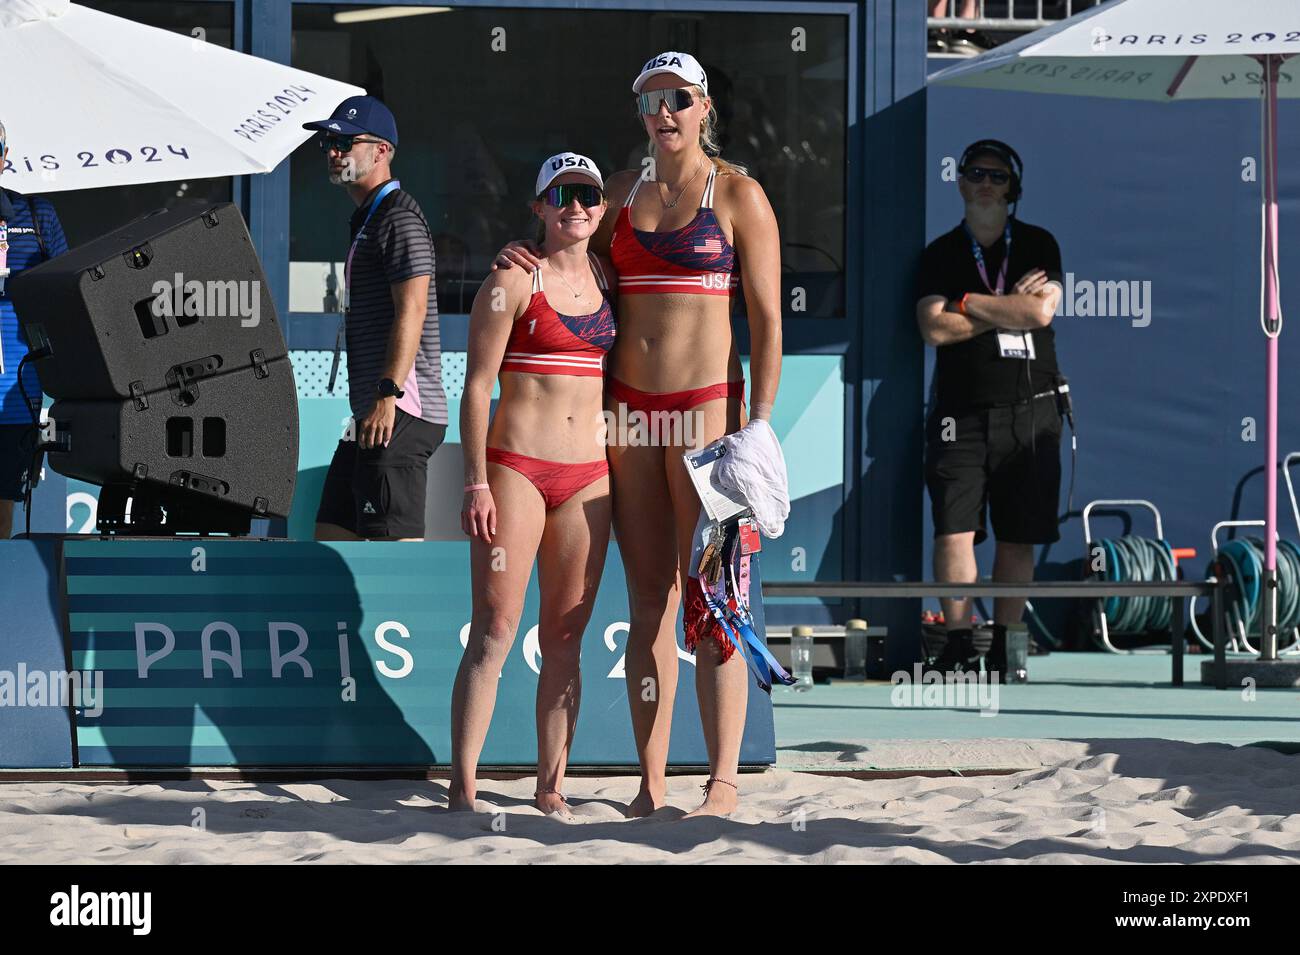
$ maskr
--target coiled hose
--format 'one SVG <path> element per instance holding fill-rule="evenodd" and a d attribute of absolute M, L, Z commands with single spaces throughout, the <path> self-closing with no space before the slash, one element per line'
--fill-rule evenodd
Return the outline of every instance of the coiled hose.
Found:
<path fill-rule="evenodd" d="M 1227 586 L 1224 595 L 1224 612 L 1232 643 L 1252 654 L 1258 652 L 1249 642 L 1251 636 L 1258 633 L 1261 615 L 1263 611 L 1264 543 L 1260 537 L 1232 539 L 1219 548 L 1206 572 L 1207 576 L 1221 576 Z M 1280 635 L 1291 634 L 1293 639 L 1287 649 L 1291 649 L 1300 639 L 1297 629 L 1300 625 L 1300 545 L 1288 540 L 1279 540 L 1277 548 L 1278 598 L 1278 626 Z M 1190 615 L 1197 640 L 1207 649 L 1213 650 L 1213 642 L 1200 632 L 1194 612 Z"/>
<path fill-rule="evenodd" d="M 1098 578 L 1105 581 L 1152 582 L 1175 581 L 1177 576 L 1172 550 L 1166 541 L 1131 536 L 1093 541 L 1092 550 L 1094 555 L 1097 547 L 1101 547 L 1103 559 Z M 1106 614 L 1108 633 L 1143 633 L 1148 631 L 1169 629 L 1172 617 L 1172 598 L 1147 596 L 1098 598 L 1099 609 Z M 1104 642 L 1099 632 L 1097 641 Z"/>

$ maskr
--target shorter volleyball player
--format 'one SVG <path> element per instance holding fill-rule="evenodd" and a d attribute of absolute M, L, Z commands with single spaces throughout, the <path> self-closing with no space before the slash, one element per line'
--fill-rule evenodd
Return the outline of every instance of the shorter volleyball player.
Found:
<path fill-rule="evenodd" d="M 615 338 L 613 269 L 587 250 L 605 212 L 604 183 L 598 168 L 588 157 L 564 152 L 545 161 L 537 178 L 533 208 L 540 221 L 541 267 L 532 273 L 519 269 L 492 271 L 475 298 L 470 320 L 466 380 L 461 405 L 461 439 L 466 464 L 462 529 L 471 537 L 472 621 L 452 697 L 452 773 L 449 809 L 474 809 L 477 766 L 492 715 L 500 674 L 516 635 L 534 562 L 540 585 L 538 635 L 541 663 L 536 704 L 538 755 L 537 807 L 547 813 L 569 814 L 561 790 L 580 700 L 579 650 L 602 574 L 610 531 L 611 505 L 602 412 L 605 358 Z M 489 416 L 493 383 L 499 378 L 500 394 L 495 413 Z"/>

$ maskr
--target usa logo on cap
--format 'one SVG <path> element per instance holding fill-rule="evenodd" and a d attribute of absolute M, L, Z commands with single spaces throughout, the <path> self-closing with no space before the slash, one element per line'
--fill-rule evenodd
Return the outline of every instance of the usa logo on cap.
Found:
<path fill-rule="evenodd" d="M 536 181 L 535 195 L 540 196 L 556 178 L 569 173 L 581 174 L 603 189 L 603 178 L 596 164 L 588 157 L 571 152 L 563 152 L 544 160 Z"/>
<path fill-rule="evenodd" d="M 649 59 L 643 66 L 633 85 L 633 92 L 639 94 L 644 83 L 651 77 L 662 74 L 669 74 L 675 76 L 689 84 L 700 86 L 708 94 L 707 74 L 696 58 L 687 53 L 667 51 Z"/>
<path fill-rule="evenodd" d="M 591 165 L 586 158 L 573 154 L 569 154 L 552 158 L 549 163 L 553 172 L 557 172 L 561 169 L 568 167 L 575 167 L 578 169 L 590 169 Z"/>

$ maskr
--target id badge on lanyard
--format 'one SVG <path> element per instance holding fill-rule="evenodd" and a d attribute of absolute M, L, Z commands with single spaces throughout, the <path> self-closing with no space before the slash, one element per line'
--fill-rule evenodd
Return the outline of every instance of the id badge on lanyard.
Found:
<path fill-rule="evenodd" d="M 1004 358 L 1023 359 L 1034 360 L 1036 356 L 1033 338 L 1031 332 L 1016 330 L 997 330 L 997 339 L 1000 356 Z"/>
<path fill-rule="evenodd" d="M 982 281 L 989 293 L 998 296 L 1005 294 L 1005 290 L 1012 245 L 1011 222 L 1008 218 L 1004 233 L 1005 254 L 998 273 L 996 286 L 990 282 L 982 249 L 968 225 L 962 222 L 971 243 L 973 256 Z M 1016 359 L 1036 359 L 1036 353 L 1032 333 L 1024 330 L 1014 330 L 998 329 L 996 335 L 1000 357 Z"/>
<path fill-rule="evenodd" d="M 342 314 L 337 329 L 327 390 L 329 394 L 333 393 L 341 360 L 341 352 L 347 316 L 350 308 L 351 265 L 358 244 L 363 236 L 365 228 L 378 206 L 389 193 L 399 188 L 401 183 L 397 180 L 391 180 L 381 188 L 372 201 L 368 211 L 350 247 L 345 261 L 344 274 L 344 284 L 342 298 Z"/>

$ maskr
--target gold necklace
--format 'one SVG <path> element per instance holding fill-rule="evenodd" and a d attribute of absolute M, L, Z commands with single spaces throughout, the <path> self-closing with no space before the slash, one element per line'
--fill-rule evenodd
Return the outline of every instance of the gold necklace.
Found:
<path fill-rule="evenodd" d="M 660 195 L 661 201 L 665 209 L 670 209 L 675 207 L 683 196 L 685 190 L 698 175 L 704 164 L 704 159 L 700 160 L 694 173 L 681 188 L 676 197 L 670 202 L 665 203 Z M 655 181 L 658 183 L 662 182 L 657 180 Z"/>
<path fill-rule="evenodd" d="M 573 293 L 575 300 L 580 299 L 585 292 L 585 284 L 581 293 L 575 289 L 561 273 L 556 266 L 548 261 L 553 272 L 569 289 Z"/>

